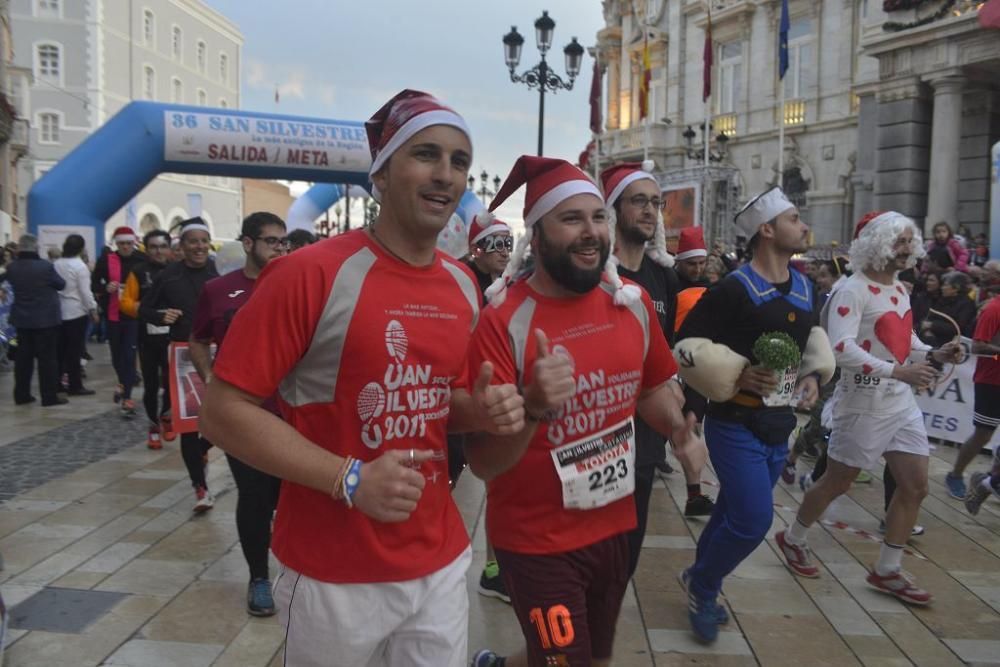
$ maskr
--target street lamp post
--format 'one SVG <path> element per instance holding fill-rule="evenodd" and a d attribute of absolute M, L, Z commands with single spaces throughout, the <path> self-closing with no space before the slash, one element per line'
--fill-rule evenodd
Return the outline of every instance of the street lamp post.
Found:
<path fill-rule="evenodd" d="M 487 187 L 490 180 L 489 175 L 485 169 L 479 175 L 481 185 L 477 191 L 475 185 L 475 177 L 470 175 L 468 179 L 469 190 L 480 197 L 484 206 L 488 206 L 488 198 L 494 197 L 501 184 L 501 178 L 497 175 L 492 178 L 493 189 L 491 190 Z"/>
<path fill-rule="evenodd" d="M 702 136 L 702 142 L 695 143 L 696 132 L 689 124 L 682 134 L 685 140 L 687 156 L 689 160 L 704 162 L 706 153 L 703 148 L 705 136 L 705 124 L 703 123 L 699 126 Z M 727 156 L 727 145 L 729 138 L 725 132 L 720 132 L 714 139 L 714 146 L 711 146 L 712 142 L 711 133 L 714 127 L 710 124 L 708 130 L 708 137 L 711 149 L 707 154 L 709 162 L 723 162 Z"/>
<path fill-rule="evenodd" d="M 544 115 L 545 91 L 556 92 L 560 89 L 571 90 L 575 79 L 580 71 L 584 50 L 574 36 L 571 41 L 563 50 L 565 58 L 568 81 L 563 81 L 548 64 L 545 57 L 552 44 L 555 22 L 544 10 L 542 16 L 534 22 L 537 46 L 542 60 L 535 66 L 519 75 L 515 71 L 519 63 L 524 39 L 515 26 L 503 38 L 505 60 L 512 82 L 525 84 L 530 88 L 539 88 L 538 156 L 543 154 Z"/>

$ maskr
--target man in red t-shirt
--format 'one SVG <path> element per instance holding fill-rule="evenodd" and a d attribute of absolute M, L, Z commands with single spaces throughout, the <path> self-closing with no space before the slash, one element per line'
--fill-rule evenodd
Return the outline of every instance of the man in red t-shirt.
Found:
<path fill-rule="evenodd" d="M 467 460 L 473 473 L 488 482 L 487 529 L 528 647 L 526 654 L 503 658 L 485 649 L 472 659 L 476 667 L 500 665 L 607 664 L 611 656 L 616 621 L 629 577 L 628 532 L 636 527 L 634 414 L 638 411 L 650 426 L 688 447 L 693 416 L 685 423 L 678 398 L 666 382 L 678 371 L 648 295 L 633 283 L 623 284 L 610 260 L 611 232 L 602 194 L 586 174 L 563 160 L 522 156 L 490 206 L 492 211 L 523 184 L 527 185 L 524 219 L 526 230 L 503 276 L 486 291 L 491 300 L 474 335 L 469 358 L 472 369 L 487 359 L 495 365 L 494 380 L 521 386 L 529 425 L 514 435 L 475 434 L 466 439 Z M 537 262 L 531 277 L 507 285 L 507 278 L 517 275 L 528 243 Z"/>
<path fill-rule="evenodd" d="M 247 302 L 255 286 L 258 275 L 269 262 L 285 253 L 285 222 L 279 217 L 269 212 L 255 212 L 243 219 L 240 239 L 247 257 L 243 268 L 207 282 L 199 295 L 189 345 L 191 360 L 202 380 L 207 384 L 212 377 L 212 343 L 221 347 L 229 326 L 238 310 Z M 236 521 L 241 546 L 250 571 L 247 599 L 248 614 L 268 617 L 275 613 L 268 568 L 268 554 L 271 534 L 270 527 L 272 516 L 277 503 L 280 482 L 277 478 L 253 468 L 227 453 L 227 460 L 238 490 Z"/>
<path fill-rule="evenodd" d="M 299 665 L 400 665 L 459 667 L 466 662 L 468 601 L 465 577 L 471 558 L 468 535 L 448 489 L 446 431 L 490 430 L 505 434 L 523 429 L 523 401 L 513 385 L 491 386 L 492 365 L 483 363 L 470 390 L 466 391 L 468 341 L 479 315 L 480 297 L 474 279 L 462 265 L 436 252 L 437 234 L 446 226 L 463 193 L 472 157 L 469 131 L 461 117 L 428 94 L 406 90 L 394 97 L 365 124 L 372 156 L 373 195 L 383 204 L 373 225 L 314 244 L 266 267 L 249 302 L 236 315 L 216 360 L 200 423 L 206 437 L 247 464 L 283 479 L 271 548 L 282 565 L 273 592 L 286 632 L 285 663 Z M 283 421 L 260 407 L 261 402 L 276 392 Z"/>
<path fill-rule="evenodd" d="M 980 312 L 973 336 L 972 353 L 980 355 L 974 376 L 975 390 L 973 423 L 976 430 L 961 447 L 952 475 L 961 476 L 965 468 L 990 440 L 1000 423 L 1000 343 L 1000 295 L 996 295 Z M 977 514 L 982 503 L 992 492 L 1000 496 L 1000 462 L 1000 449 L 994 452 L 994 464 L 991 474 L 973 473 L 965 498 L 966 507 L 973 515 Z M 993 291 L 1000 291 L 1000 283 L 993 285 Z"/>

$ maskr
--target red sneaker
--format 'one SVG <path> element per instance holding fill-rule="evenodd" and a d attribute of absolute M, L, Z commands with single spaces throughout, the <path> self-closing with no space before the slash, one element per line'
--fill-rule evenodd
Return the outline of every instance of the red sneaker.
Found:
<path fill-rule="evenodd" d="M 157 426 L 151 426 L 148 432 L 147 447 L 152 450 L 158 450 L 162 449 L 162 445 L 159 430 Z"/>
<path fill-rule="evenodd" d="M 793 545 L 786 541 L 785 530 L 779 532 L 775 535 L 775 539 L 788 566 L 792 571 L 800 576 L 808 578 L 818 578 L 820 574 L 819 569 L 813 564 L 810 556 L 810 552 L 807 546 L 799 545 Z"/>
<path fill-rule="evenodd" d="M 172 429 L 172 421 L 168 415 L 163 415 L 161 418 L 161 436 L 164 441 L 174 441 L 176 434 Z"/>
<path fill-rule="evenodd" d="M 865 579 L 868 585 L 878 591 L 892 595 L 906 603 L 921 606 L 928 605 L 933 599 L 930 593 L 916 586 L 911 575 L 900 570 L 885 576 L 879 575 L 873 568 Z"/>

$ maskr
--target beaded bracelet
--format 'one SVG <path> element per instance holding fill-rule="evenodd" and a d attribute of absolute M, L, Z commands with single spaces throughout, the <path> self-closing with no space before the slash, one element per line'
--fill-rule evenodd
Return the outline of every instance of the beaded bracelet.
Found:
<path fill-rule="evenodd" d="M 335 500 L 339 500 L 343 498 L 343 481 L 354 459 L 353 457 L 348 456 L 345 460 L 338 472 L 331 493 L 331 497 Z"/>
<path fill-rule="evenodd" d="M 356 459 L 352 459 L 348 470 L 343 479 L 343 498 L 349 509 L 354 507 L 353 497 L 356 492 L 360 482 L 360 469 L 363 461 Z"/>

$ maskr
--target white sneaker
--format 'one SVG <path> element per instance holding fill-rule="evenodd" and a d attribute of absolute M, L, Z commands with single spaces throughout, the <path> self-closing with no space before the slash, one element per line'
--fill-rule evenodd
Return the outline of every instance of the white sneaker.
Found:
<path fill-rule="evenodd" d="M 211 509 L 214 505 L 214 497 L 205 487 L 200 487 L 195 490 L 197 501 L 193 508 L 193 512 L 198 514 L 203 513 Z"/>

